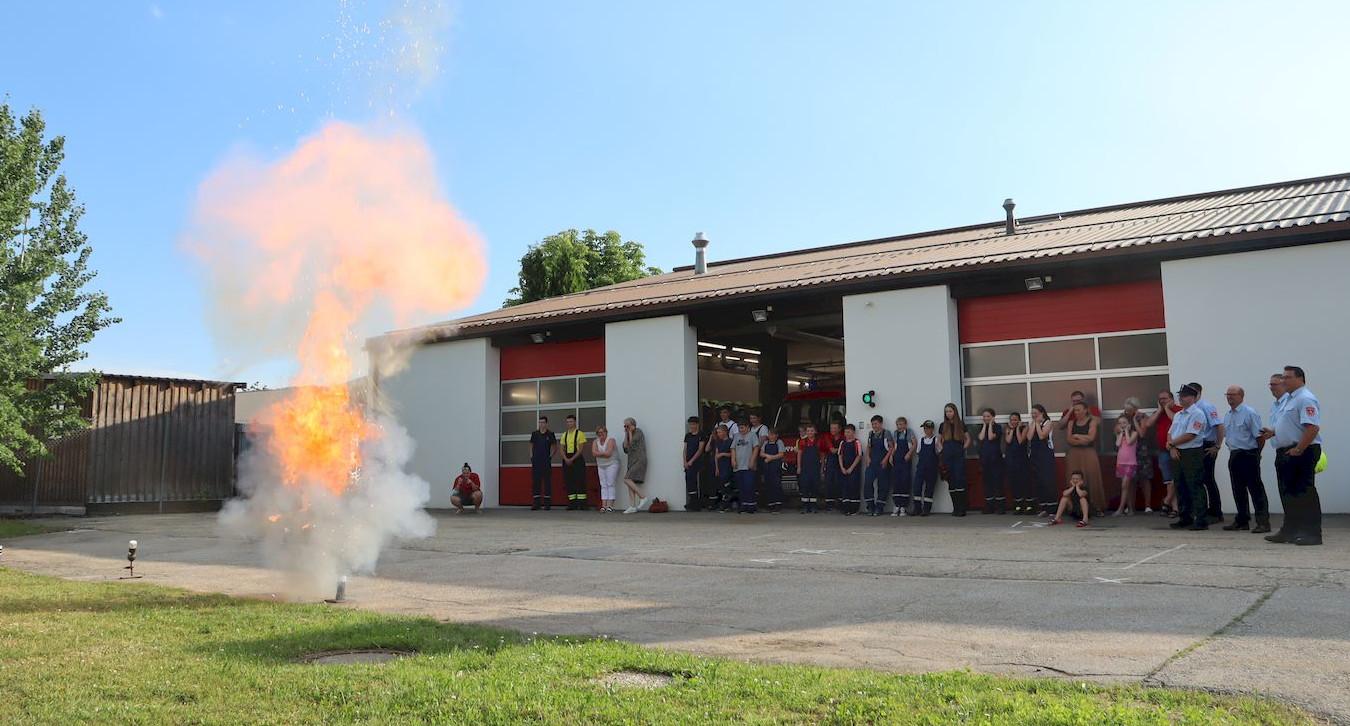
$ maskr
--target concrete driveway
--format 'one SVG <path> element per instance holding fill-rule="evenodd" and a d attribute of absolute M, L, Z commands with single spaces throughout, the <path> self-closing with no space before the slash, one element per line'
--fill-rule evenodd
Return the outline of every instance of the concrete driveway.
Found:
<path fill-rule="evenodd" d="M 528 632 L 599 635 L 694 652 L 763 661 L 804 662 L 908 672 L 962 668 L 1006 674 L 1054 676 L 1256 693 L 1280 698 L 1350 724 L 1350 517 L 1328 518 L 1325 547 L 1274 546 L 1249 533 L 1171 531 L 1156 514 L 1106 520 L 1084 531 L 1009 515 L 894 519 L 830 515 L 616 514 L 495 510 L 482 515 L 440 516 L 437 535 L 388 550 L 375 577 L 354 577 L 348 592 L 356 607 L 509 627 Z M 255 565 L 253 546 L 218 536 L 213 514 L 110 517 L 78 521 L 79 530 L 5 542 L 5 565 L 73 579 L 108 580 L 121 575 L 126 539 L 140 540 L 143 581 L 243 596 L 276 597 L 284 577 Z"/>

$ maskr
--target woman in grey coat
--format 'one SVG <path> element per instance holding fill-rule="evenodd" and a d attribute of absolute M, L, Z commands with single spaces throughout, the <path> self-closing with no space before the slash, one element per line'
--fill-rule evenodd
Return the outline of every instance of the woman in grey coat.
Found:
<path fill-rule="evenodd" d="M 630 495 L 631 504 L 623 513 L 630 514 L 647 508 L 651 502 L 642 495 L 640 485 L 644 482 L 647 465 L 647 453 L 644 433 L 637 427 L 634 418 L 625 418 L 623 425 L 625 432 L 623 449 L 627 455 L 627 466 L 624 481 Z"/>

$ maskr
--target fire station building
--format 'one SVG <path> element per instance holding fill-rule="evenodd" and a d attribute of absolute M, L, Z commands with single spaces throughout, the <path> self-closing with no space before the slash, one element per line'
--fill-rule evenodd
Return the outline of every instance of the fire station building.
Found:
<path fill-rule="evenodd" d="M 412 470 L 432 483 L 432 507 L 449 507 L 449 484 L 466 460 L 480 473 L 490 506 L 530 505 L 529 435 L 544 414 L 557 432 L 571 413 L 589 438 L 602 421 L 622 440 L 622 421 L 631 416 L 645 433 L 648 451 L 647 492 L 680 507 L 686 498 L 678 450 L 690 415 L 712 422 L 721 404 L 762 410 L 767 424 L 795 434 L 799 422 L 841 413 L 852 424 L 872 417 L 940 420 L 944 405 L 954 401 L 971 423 L 987 405 L 1003 420 L 1040 402 L 1057 418 L 1076 389 L 1104 412 L 1100 449 L 1108 498 L 1118 496 L 1111 425 L 1128 396 L 1152 409 L 1158 393 L 1197 380 L 1221 412 L 1225 387 L 1237 383 L 1264 420 L 1271 405 L 1266 380 L 1286 364 L 1301 365 L 1323 405 L 1323 436 L 1331 467 L 1319 479 L 1324 511 L 1350 512 L 1350 425 L 1350 338 L 1337 321 L 1350 271 L 1350 173 L 1026 218 L 1017 217 L 1011 199 L 998 222 L 723 261 L 713 259 L 721 241 L 695 237 L 696 264 L 660 275 L 374 338 L 372 347 L 413 336 L 415 348 L 399 370 L 371 370 L 378 393 L 416 440 Z M 983 501 L 983 482 L 972 450 L 968 463 L 971 502 Z M 1265 453 L 1262 471 L 1273 509 L 1278 510 L 1272 452 Z M 1224 453 L 1217 464 L 1225 511 L 1233 511 Z M 555 466 L 553 502 L 566 502 L 560 471 Z M 593 501 L 598 497 L 594 466 L 587 467 Z M 936 512 L 948 501 L 939 483 Z"/>

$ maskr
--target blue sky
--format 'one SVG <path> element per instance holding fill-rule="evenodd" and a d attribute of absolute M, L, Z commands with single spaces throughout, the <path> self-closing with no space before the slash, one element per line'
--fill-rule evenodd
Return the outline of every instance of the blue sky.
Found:
<path fill-rule="evenodd" d="M 1344 39 L 1350 5 L 1335 2 L 933 3 L 688 2 L 668 3 L 478 1 L 452 4 L 437 75 L 421 87 L 395 90 L 397 114 L 423 131 L 434 150 L 448 196 L 489 244 L 489 279 L 474 307 L 441 318 L 496 308 L 515 282 L 516 262 L 529 243 L 565 227 L 613 229 L 646 244 L 651 263 L 666 269 L 692 261 L 691 234 L 706 231 L 713 260 L 999 219 L 1007 195 L 1028 215 L 1350 170 Z M 102 333 L 90 348 L 89 365 L 113 372 L 177 374 L 283 383 L 290 364 L 278 360 L 227 371 L 206 324 L 200 270 L 178 245 L 197 185 L 227 153 L 242 146 L 281 155 L 328 118 L 364 123 L 381 113 L 390 91 L 368 61 L 371 41 L 353 30 L 385 15 L 396 2 L 90 2 L 13 3 L 5 9 L 6 39 L 0 46 L 0 92 L 17 111 L 40 107 L 52 132 L 67 136 L 66 172 L 85 206 L 98 280 L 125 322 Z"/>

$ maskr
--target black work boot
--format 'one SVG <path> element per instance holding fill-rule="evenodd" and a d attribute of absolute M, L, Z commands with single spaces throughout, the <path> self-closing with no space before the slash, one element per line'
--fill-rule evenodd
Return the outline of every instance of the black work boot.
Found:
<path fill-rule="evenodd" d="M 1268 513 L 1259 513 L 1255 515 L 1256 525 L 1250 532 L 1258 534 L 1267 533 L 1271 531 L 1270 522 Z"/>
<path fill-rule="evenodd" d="M 1238 519 L 1233 522 L 1222 527 L 1221 529 L 1225 531 L 1245 531 L 1249 529 L 1249 525 L 1247 521 Z"/>

